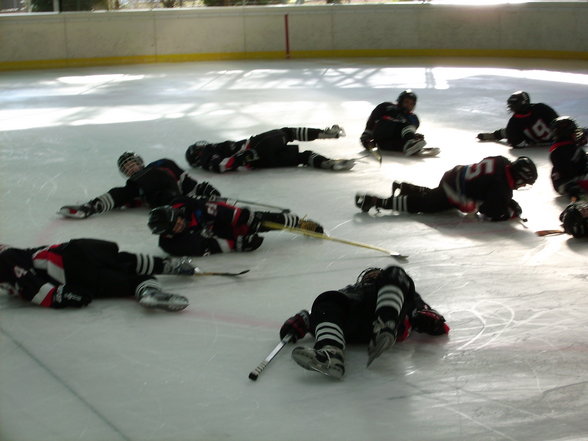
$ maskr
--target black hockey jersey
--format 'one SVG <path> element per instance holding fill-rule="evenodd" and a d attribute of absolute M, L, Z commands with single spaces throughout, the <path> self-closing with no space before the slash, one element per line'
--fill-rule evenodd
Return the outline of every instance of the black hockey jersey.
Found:
<path fill-rule="evenodd" d="M 248 139 L 235 142 L 227 141 L 217 144 L 209 144 L 205 146 L 200 157 L 201 167 L 207 170 L 219 173 L 237 170 L 242 167 L 246 169 L 259 168 L 287 167 L 296 166 L 302 161 L 299 155 L 299 145 L 288 144 L 294 140 L 311 141 L 317 139 L 322 130 L 313 128 L 295 128 L 285 127 L 280 129 L 271 130 L 254 136 Z"/>
<path fill-rule="evenodd" d="M 247 149 L 247 140 L 243 140 L 235 142 L 230 141 L 214 144 L 209 144 L 204 147 L 200 158 L 200 162 L 203 169 L 219 173 L 236 170 L 243 165 L 243 161 L 239 161 L 239 157 L 234 156 Z"/>
<path fill-rule="evenodd" d="M 579 177 L 584 177 L 584 180 L 588 180 L 588 157 L 582 146 L 571 140 L 555 142 L 550 149 L 550 159 L 553 165 L 551 174 L 551 178 L 554 189 L 561 194 L 569 193 L 569 189 L 565 189 L 567 184 Z"/>
<path fill-rule="evenodd" d="M 530 110 L 526 113 L 521 114 L 517 113 L 513 114 L 509 120 L 506 129 L 506 136 L 508 143 L 514 147 L 523 147 L 529 144 L 540 144 L 552 141 L 553 135 L 550 126 L 552 121 L 559 116 L 549 105 L 541 103 L 530 104 Z"/>
<path fill-rule="evenodd" d="M 237 237 L 249 234 L 250 211 L 246 207 L 242 209 L 222 202 L 208 201 L 189 198 L 180 198 L 175 200 L 172 206 L 181 212 L 186 224 L 184 230 L 179 233 L 159 235 L 159 246 L 165 251 L 172 255 L 193 256 L 199 256 L 231 251 L 235 249 Z"/>
<path fill-rule="evenodd" d="M 383 102 L 377 106 L 372 112 L 369 117 L 365 128 L 367 130 L 373 131 L 378 124 L 383 121 L 392 121 L 415 126 L 415 128 L 419 128 L 420 122 L 418 116 L 412 112 L 408 113 L 399 108 L 396 104 L 389 102 Z"/>
<path fill-rule="evenodd" d="M 511 162 L 503 156 L 485 157 L 480 163 L 468 165 L 458 165 L 444 174 L 440 184 L 450 202 L 460 210 L 466 213 L 478 211 L 493 220 L 504 220 L 510 218 L 512 213 L 510 208 L 513 194 L 514 182 L 510 169 Z"/>
<path fill-rule="evenodd" d="M 161 159 L 151 163 L 128 179 L 125 186 L 113 188 L 98 198 L 102 203 L 105 211 L 124 206 L 146 205 L 150 207 L 156 207 L 168 204 L 175 198 L 193 192 L 198 183 L 173 161 L 168 159 Z"/>

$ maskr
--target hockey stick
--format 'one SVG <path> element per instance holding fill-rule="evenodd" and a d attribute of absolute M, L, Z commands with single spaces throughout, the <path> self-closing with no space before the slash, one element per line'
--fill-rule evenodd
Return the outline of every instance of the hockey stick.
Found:
<path fill-rule="evenodd" d="M 270 353 L 256 368 L 249 373 L 249 380 L 256 381 L 258 377 L 261 373 L 266 367 L 275 357 L 291 339 L 294 336 L 290 333 L 287 333 L 284 337 Z"/>
<path fill-rule="evenodd" d="M 545 230 L 540 230 L 535 232 L 536 235 L 541 237 L 551 235 L 556 235 L 565 234 L 565 232 L 564 230 L 552 229 L 547 229 Z"/>
<path fill-rule="evenodd" d="M 225 276 L 234 277 L 239 276 L 247 273 L 251 270 L 248 269 L 240 272 L 203 272 L 198 269 L 195 269 L 194 276 Z"/>
<path fill-rule="evenodd" d="M 281 211 L 283 213 L 290 213 L 290 209 L 262 203 L 252 201 L 248 201 L 239 199 L 233 199 L 222 197 L 216 197 L 210 201 L 215 201 L 228 203 L 232 205 L 239 203 L 247 205 L 251 205 L 259 207 L 277 210 Z"/>
<path fill-rule="evenodd" d="M 261 224 L 268 228 L 279 230 L 283 230 L 298 234 L 341 243 L 354 246 L 370 249 L 384 253 L 391 257 L 404 260 L 408 258 L 408 256 L 392 251 L 383 248 L 377 247 L 367 244 L 336 238 L 323 233 L 319 233 L 294 227 L 290 227 L 277 223 L 269 221 L 265 221 Z"/>

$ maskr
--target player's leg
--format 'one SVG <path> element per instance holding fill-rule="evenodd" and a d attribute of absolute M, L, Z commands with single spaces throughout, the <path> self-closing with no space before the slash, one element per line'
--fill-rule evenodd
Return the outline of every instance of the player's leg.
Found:
<path fill-rule="evenodd" d="M 355 205 L 366 213 L 371 208 L 387 209 L 399 212 L 418 213 L 432 213 L 446 210 L 452 207 L 446 196 L 445 192 L 441 188 L 429 189 L 422 186 L 418 192 L 387 198 L 381 198 L 367 194 L 357 194 L 355 197 Z"/>
<path fill-rule="evenodd" d="M 295 348 L 292 353 L 292 358 L 305 369 L 312 370 L 340 379 L 345 373 L 344 361 L 345 337 L 344 330 L 349 314 L 349 299 L 342 293 L 335 291 L 329 291 L 320 295 L 313 304 L 310 320 L 310 328 L 315 337 L 315 342 L 312 348 L 300 346 Z"/>

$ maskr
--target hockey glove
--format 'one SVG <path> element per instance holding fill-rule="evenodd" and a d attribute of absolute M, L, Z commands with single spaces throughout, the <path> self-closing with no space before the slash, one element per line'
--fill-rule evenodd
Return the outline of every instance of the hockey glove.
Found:
<path fill-rule="evenodd" d="M 439 335 L 448 334 L 450 327 L 446 324 L 445 319 L 440 313 L 426 305 L 425 308 L 414 311 L 410 319 L 412 327 L 416 332 L 425 333 L 431 335 Z"/>
<path fill-rule="evenodd" d="M 253 251 L 260 247 L 264 239 L 263 237 L 257 235 L 256 233 L 252 235 L 243 236 L 239 236 L 235 242 L 235 251 Z"/>
<path fill-rule="evenodd" d="M 371 149 L 376 145 L 373 141 L 373 132 L 370 130 L 365 130 L 360 137 L 360 141 L 362 145 L 365 149 Z"/>
<path fill-rule="evenodd" d="M 494 134 L 493 132 L 487 133 L 483 132 L 485 133 L 480 133 L 477 135 L 477 139 L 481 141 L 497 141 L 498 139 Z"/>
<path fill-rule="evenodd" d="M 72 293 L 67 285 L 63 285 L 58 287 L 53 297 L 51 307 L 58 309 L 69 307 L 74 307 L 79 308 L 87 305 L 92 301 L 91 297 L 81 294 Z"/>
<path fill-rule="evenodd" d="M 63 216 L 68 218 L 83 219 L 95 214 L 103 211 L 103 204 L 97 198 L 91 201 L 82 205 L 76 205 L 64 206 L 59 209 L 58 213 Z"/>
<path fill-rule="evenodd" d="M 209 199 L 214 199 L 214 197 L 221 196 L 221 193 L 213 186 L 207 182 L 203 181 L 196 185 L 194 191 L 195 189 L 195 197 L 203 197 Z"/>
<path fill-rule="evenodd" d="M 303 310 L 286 320 L 282 326 L 280 330 L 280 339 L 283 339 L 286 335 L 290 334 L 292 335 L 291 342 L 295 343 L 299 339 L 303 338 L 307 333 L 310 327 L 310 318 L 308 310 Z"/>
<path fill-rule="evenodd" d="M 509 208 L 510 218 L 517 218 L 521 217 L 522 213 L 522 209 L 518 203 L 513 199 L 509 202 Z"/>

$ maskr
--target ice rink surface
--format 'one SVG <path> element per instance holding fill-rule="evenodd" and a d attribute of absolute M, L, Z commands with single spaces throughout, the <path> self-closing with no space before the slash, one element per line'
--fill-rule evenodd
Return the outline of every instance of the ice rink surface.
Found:
<path fill-rule="evenodd" d="M 336 123 L 345 127 L 348 137 L 300 144 L 331 157 L 356 157 L 362 152 L 358 140 L 373 106 L 396 98 L 401 90 L 411 87 L 419 96 L 416 112 L 429 145 L 443 148 L 438 158 L 418 159 L 386 155 L 382 165 L 365 158 L 350 172 L 335 173 L 304 168 L 257 171 L 219 175 L 191 169 L 192 176 L 213 183 L 226 196 L 283 206 L 321 222 L 330 235 L 399 251 L 411 257 L 403 264 L 426 301 L 445 315 L 452 329 L 447 339 L 413 334 L 366 368 L 366 347 L 349 345 L 346 355 L 346 375 L 341 382 L 300 368 L 291 360 L 289 344 L 254 383 L 246 376 L 278 343 L 278 328 L 287 317 L 310 305 L 318 293 L 351 284 L 364 267 L 393 265 L 396 261 L 376 251 L 279 232 L 268 233 L 262 247 L 255 252 L 217 255 L 194 259 L 204 271 L 252 271 L 239 279 L 160 277 L 167 290 L 189 297 L 190 307 L 180 314 L 144 310 L 132 299 L 97 300 L 82 310 L 55 310 L 36 307 L 0 294 L 0 441 L 221 440 L 296 441 L 393 440 L 588 440 L 588 267 L 588 242 L 565 235 L 540 238 L 533 231 L 559 227 L 558 215 L 567 203 L 552 190 L 547 148 L 515 151 L 495 143 L 478 143 L 474 135 L 506 126 L 506 99 L 515 90 L 527 90 L 533 101 L 551 104 L 560 115 L 573 115 L 581 126 L 588 125 L 588 65 L 584 63 L 512 60 L 347 59 L 335 60 L 210 62 L 0 73 L 0 242 L 22 247 L 56 243 L 83 236 L 117 241 L 124 250 L 163 255 L 146 226 L 147 209 L 114 212 L 80 221 L 62 219 L 55 214 L 59 206 L 86 201 L 124 183 L 115 161 L 124 150 L 136 151 L 148 162 L 167 156 L 188 169 L 183 152 L 196 140 L 240 139 L 282 126 L 326 127 Z M 394 178 L 434 187 L 445 170 L 495 154 L 515 159 L 520 153 L 532 157 L 539 167 L 539 179 L 531 189 L 514 193 L 529 222 L 490 223 L 452 211 L 435 215 L 363 214 L 352 204 L 355 191 L 370 191 L 387 197 Z M 300 344 L 312 345 L 308 336 Z"/>

